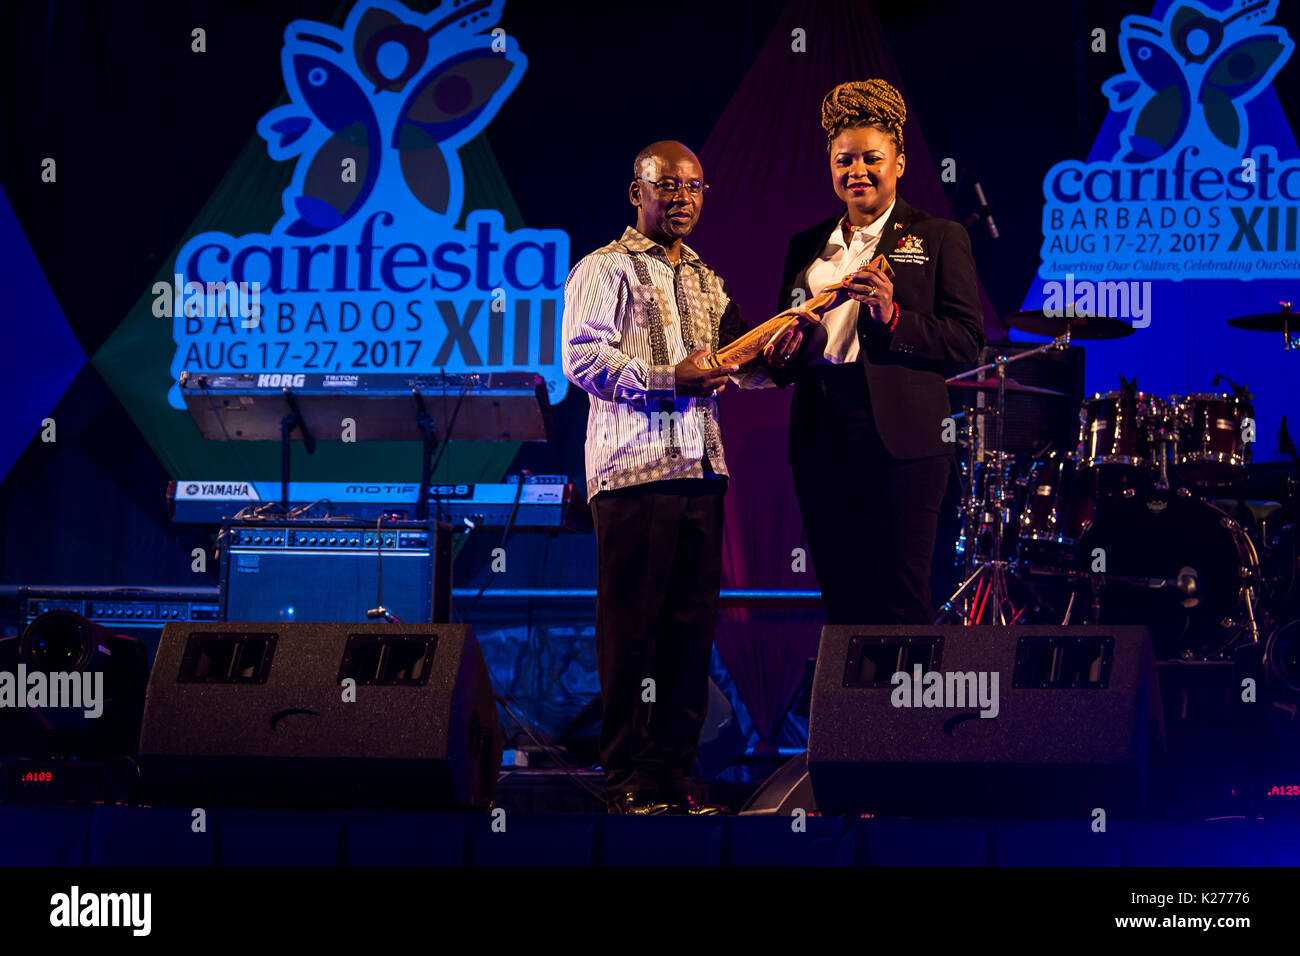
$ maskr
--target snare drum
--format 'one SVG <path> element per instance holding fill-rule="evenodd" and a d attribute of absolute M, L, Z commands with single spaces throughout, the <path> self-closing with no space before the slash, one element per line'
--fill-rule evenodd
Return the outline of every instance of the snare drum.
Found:
<path fill-rule="evenodd" d="M 1244 435 L 1244 422 L 1254 416 L 1249 401 L 1232 395 L 1203 393 L 1185 396 L 1173 408 L 1178 441 L 1171 465 L 1172 472 L 1179 481 L 1204 486 L 1224 486 L 1241 479 L 1250 460 L 1250 449 Z"/>
<path fill-rule="evenodd" d="M 1084 401 L 1080 411 L 1080 433 L 1077 457 L 1082 468 L 1103 471 L 1116 471 L 1156 474 L 1160 465 L 1160 443 L 1171 435 L 1171 408 L 1165 400 L 1151 394 L 1115 392 L 1097 393 Z"/>

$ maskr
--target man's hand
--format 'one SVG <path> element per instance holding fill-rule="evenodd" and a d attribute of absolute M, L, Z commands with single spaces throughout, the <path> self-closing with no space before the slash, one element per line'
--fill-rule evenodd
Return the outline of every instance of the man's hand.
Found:
<path fill-rule="evenodd" d="M 739 370 L 739 365 L 730 365 L 715 369 L 703 367 L 701 363 L 711 354 L 705 349 L 698 349 L 675 366 L 675 388 L 677 396 L 690 397 L 708 397 L 723 390 L 730 374 Z"/>
<path fill-rule="evenodd" d="M 871 318 L 881 325 L 888 325 L 893 318 L 892 282 L 887 274 L 880 268 L 871 264 L 867 264 L 845 280 L 844 286 L 851 298 L 866 305 Z"/>

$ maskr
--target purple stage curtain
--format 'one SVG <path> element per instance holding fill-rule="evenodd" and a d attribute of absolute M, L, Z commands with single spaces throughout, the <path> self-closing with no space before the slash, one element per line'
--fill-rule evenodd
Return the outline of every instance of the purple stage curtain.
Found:
<path fill-rule="evenodd" d="M 689 242 L 722 277 L 748 324 L 754 326 L 777 312 L 781 272 L 789 237 L 844 208 L 834 194 L 819 107 L 824 96 L 838 82 L 883 77 L 907 96 L 898 70 L 875 17 L 864 0 L 792 0 L 700 152 L 706 179 L 711 186 L 699 225 Z M 724 392 L 724 436 L 731 481 L 726 499 L 723 565 L 724 588 L 817 589 L 809 558 L 798 571 L 796 550 L 807 548 L 786 457 L 790 390 L 730 390 Z M 823 618 L 822 612 L 727 609 L 720 613 L 716 644 L 753 718 L 761 742 L 774 740 L 809 657 L 815 654 Z M 952 217 L 951 209 L 910 100 L 904 134 L 908 161 L 899 192 L 908 202 L 937 216 Z M 985 296 L 985 322 L 1001 329 Z M 827 475 L 827 481 L 853 480 L 851 476 Z M 802 36 L 807 52 L 796 52 Z"/>

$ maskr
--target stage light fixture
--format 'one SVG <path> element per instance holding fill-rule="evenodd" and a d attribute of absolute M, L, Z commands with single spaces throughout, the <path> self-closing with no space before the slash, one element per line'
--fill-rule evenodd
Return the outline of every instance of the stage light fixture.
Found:
<path fill-rule="evenodd" d="M 31 622 L 22 634 L 19 656 L 29 667 L 46 672 L 83 672 L 89 669 L 101 669 L 109 653 L 107 645 L 110 639 L 117 635 L 105 628 L 69 610 L 52 610 L 41 615 Z"/>
<path fill-rule="evenodd" d="M 142 641 L 118 634 L 69 610 L 51 610 L 33 619 L 20 636 L 0 639 L 0 693 L 8 706 L 0 707 L 0 802 L 124 802 L 133 790 L 139 737 L 148 673 L 147 649 Z"/>

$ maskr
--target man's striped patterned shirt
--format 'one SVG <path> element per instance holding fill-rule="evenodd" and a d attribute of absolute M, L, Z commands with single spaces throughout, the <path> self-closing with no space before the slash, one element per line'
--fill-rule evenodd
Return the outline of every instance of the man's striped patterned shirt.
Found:
<path fill-rule="evenodd" d="M 684 243 L 677 268 L 671 266 L 664 248 L 628 226 L 621 238 L 582 258 L 572 270 L 565 286 L 563 368 L 568 379 L 588 392 L 590 405 L 585 450 L 588 499 L 600 492 L 660 480 L 727 475 L 716 397 L 688 398 L 675 395 L 675 365 L 697 349 L 716 350 L 747 330 L 719 277 Z M 731 376 L 741 387 L 762 387 L 772 383 L 761 367 Z"/>

